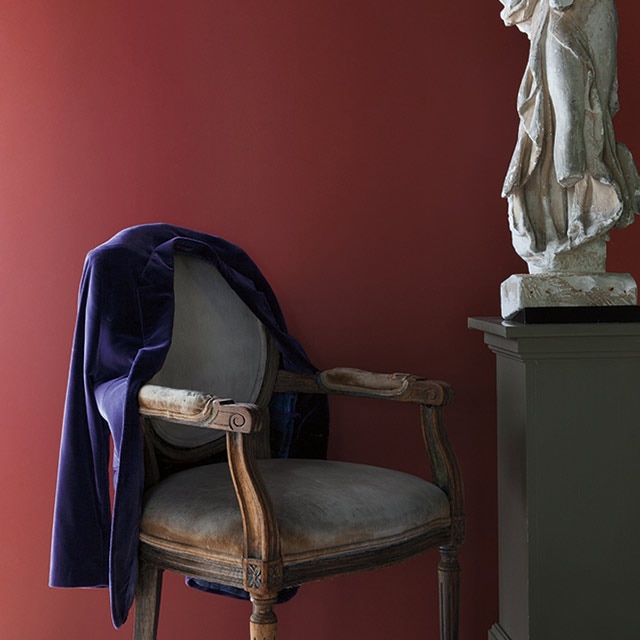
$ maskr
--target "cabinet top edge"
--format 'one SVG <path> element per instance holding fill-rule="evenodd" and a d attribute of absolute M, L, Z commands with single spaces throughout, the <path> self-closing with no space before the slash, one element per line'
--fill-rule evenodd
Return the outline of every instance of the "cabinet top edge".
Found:
<path fill-rule="evenodd" d="M 528 324 L 513 322 L 497 317 L 487 316 L 489 317 L 468 317 L 468 328 L 475 329 L 497 336 L 511 339 L 545 337 L 584 337 L 588 336 L 609 337 L 617 337 L 640 336 L 640 322 L 608 322 L 586 323 L 550 323 Z"/>

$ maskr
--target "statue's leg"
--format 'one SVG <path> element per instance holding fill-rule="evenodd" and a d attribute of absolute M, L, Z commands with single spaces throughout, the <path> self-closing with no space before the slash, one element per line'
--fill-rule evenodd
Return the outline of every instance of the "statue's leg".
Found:
<path fill-rule="evenodd" d="M 583 0 L 574 4 L 565 12 L 571 19 L 562 14 L 554 21 L 552 16 L 546 43 L 546 76 L 555 118 L 554 162 L 558 181 L 563 187 L 573 186 L 589 169 L 592 159 L 600 155 L 604 124 L 612 117 L 611 109 L 617 110 L 616 83 L 617 14 L 613 0 Z"/>
<path fill-rule="evenodd" d="M 586 161 L 586 154 L 584 130 L 585 120 L 585 102 L 586 80 L 585 63 L 553 36 L 547 38 L 546 54 L 547 62 L 546 68 L 548 86 L 555 119 L 554 147 L 553 154 L 557 180 L 565 188 L 571 187 L 584 177 Z"/>

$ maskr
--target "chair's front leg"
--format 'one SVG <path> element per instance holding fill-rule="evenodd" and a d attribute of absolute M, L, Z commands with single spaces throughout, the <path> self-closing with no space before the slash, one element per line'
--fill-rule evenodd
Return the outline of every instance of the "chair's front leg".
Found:
<path fill-rule="evenodd" d="M 277 640 L 277 619 L 273 608 L 276 602 L 276 598 L 260 599 L 252 596 L 253 611 L 250 620 L 250 640 Z"/>
<path fill-rule="evenodd" d="M 162 583 L 162 570 L 146 562 L 140 560 L 136 597 L 135 621 L 134 630 L 134 640 L 156 640 Z"/>
<path fill-rule="evenodd" d="M 441 560 L 438 566 L 440 616 L 440 640 L 458 640 L 459 634 L 460 566 L 458 560 L 459 547 L 455 545 L 445 545 L 440 547 Z"/>

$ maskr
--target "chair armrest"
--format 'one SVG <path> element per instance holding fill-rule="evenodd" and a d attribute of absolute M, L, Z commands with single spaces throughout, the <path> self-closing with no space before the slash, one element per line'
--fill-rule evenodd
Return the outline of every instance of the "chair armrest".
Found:
<path fill-rule="evenodd" d="M 279 532 L 275 511 L 269 493 L 256 464 L 256 438 L 249 435 L 258 431 L 263 424 L 263 413 L 256 404 L 239 404 L 227 399 L 220 399 L 202 392 L 169 388 L 155 385 L 144 385 L 138 393 L 139 413 L 145 416 L 160 418 L 182 424 L 228 431 L 227 442 L 228 462 L 242 516 L 244 533 L 243 556 L 244 588 L 253 592 L 270 594 L 282 588 L 282 563 Z"/>
<path fill-rule="evenodd" d="M 388 374 L 373 373 L 356 369 L 338 368 L 314 374 L 302 374 L 283 371 L 278 372 L 274 392 L 303 393 L 342 394 L 416 403 L 420 404 L 421 425 L 434 483 L 444 491 L 449 498 L 451 507 L 452 535 L 450 544 L 455 547 L 459 546 L 464 538 L 463 483 L 457 459 L 444 426 L 443 407 L 453 401 L 453 391 L 448 383 L 402 373 Z"/>
<path fill-rule="evenodd" d="M 314 374 L 298 374 L 280 370 L 278 375 L 274 391 L 308 393 L 341 394 L 419 403 L 434 406 L 445 406 L 453 400 L 453 389 L 445 382 L 439 381 L 402 373 L 385 374 L 371 372 L 350 368 L 334 368 Z"/>
<path fill-rule="evenodd" d="M 153 385 L 146 385 L 141 388 L 138 396 L 139 410 L 142 415 L 160 418 L 173 422 L 194 426 L 241 433 L 252 433 L 260 430 L 262 423 L 262 413 L 257 405 L 235 403 L 229 399 L 221 399 L 208 394 L 196 391 L 175 389 Z"/>

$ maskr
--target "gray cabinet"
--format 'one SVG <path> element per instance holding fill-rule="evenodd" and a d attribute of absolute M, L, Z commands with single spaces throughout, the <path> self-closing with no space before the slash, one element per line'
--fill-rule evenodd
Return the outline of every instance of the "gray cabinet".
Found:
<path fill-rule="evenodd" d="M 489 632 L 489 640 L 638 640 L 640 629 L 640 323 L 562 324 L 517 324 L 490 318 L 471 318 L 468 326 L 484 332 L 485 342 L 497 357 L 500 620 Z"/>

